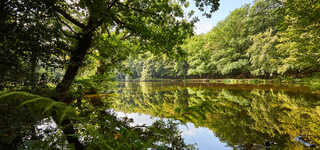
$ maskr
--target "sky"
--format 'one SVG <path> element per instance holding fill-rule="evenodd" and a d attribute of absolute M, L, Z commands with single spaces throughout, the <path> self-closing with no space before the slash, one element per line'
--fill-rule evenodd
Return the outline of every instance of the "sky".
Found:
<path fill-rule="evenodd" d="M 244 5 L 247 4 L 252 4 L 254 0 L 220 0 L 220 5 L 219 9 L 215 12 L 213 14 L 211 18 L 209 18 L 209 19 L 202 15 L 200 11 L 196 9 L 195 5 L 190 2 L 190 6 L 189 9 L 192 9 L 196 11 L 195 15 L 199 17 L 198 18 L 201 20 L 195 25 L 195 33 L 198 34 L 206 33 L 210 31 L 218 22 L 224 20 L 234 9 L 239 8 Z"/>

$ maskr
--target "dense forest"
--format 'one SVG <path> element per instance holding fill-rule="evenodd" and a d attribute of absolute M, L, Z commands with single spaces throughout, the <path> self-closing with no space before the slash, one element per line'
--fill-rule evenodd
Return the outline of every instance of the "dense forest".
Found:
<path fill-rule="evenodd" d="M 233 11 L 225 20 L 221 21 L 208 33 L 195 36 L 185 41 L 182 47 L 183 55 L 177 59 L 163 55 L 153 54 L 149 53 L 131 57 L 125 64 L 125 65 L 131 73 L 131 76 L 119 74 L 118 78 L 123 79 L 142 79 L 140 80 L 159 78 L 224 78 L 228 77 L 245 78 L 272 78 L 282 76 L 290 76 L 296 78 L 300 78 L 306 76 L 312 76 L 312 73 L 320 71 L 320 2 L 315 0 L 286 1 L 276 0 L 257 0 L 251 5 L 246 5 Z"/>
<path fill-rule="evenodd" d="M 294 77 L 312 76 L 314 72 L 319 72 L 320 56 L 320 24 L 319 1 L 313 0 L 256 0 L 253 4 L 244 6 L 235 10 L 224 20 L 219 22 L 209 33 L 193 36 L 193 28 L 198 19 L 197 17 L 186 17 L 192 14 L 184 14 L 183 8 L 188 6 L 188 2 L 184 1 L 172 5 L 153 3 L 146 9 L 141 3 L 124 4 L 116 1 L 105 4 L 81 2 L 69 3 L 59 0 L 53 2 L 31 1 L 6 1 L 1 14 L 1 23 L 0 80 L 0 89 L 14 87 L 45 87 L 49 85 L 55 88 L 61 99 L 75 82 L 82 79 L 92 79 L 89 81 L 100 81 L 104 78 L 108 79 L 115 75 L 119 80 L 130 79 L 181 78 L 224 78 L 228 77 L 239 78 L 272 78 L 280 76 L 290 76 Z M 217 10 L 219 5 L 218 1 L 207 1 L 195 0 L 196 4 L 208 18 Z"/>

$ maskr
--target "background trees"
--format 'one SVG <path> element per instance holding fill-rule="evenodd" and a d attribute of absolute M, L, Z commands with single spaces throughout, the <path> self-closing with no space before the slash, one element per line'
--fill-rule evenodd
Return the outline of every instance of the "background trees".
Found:
<path fill-rule="evenodd" d="M 211 60 L 215 64 L 217 68 L 217 72 L 223 75 L 233 74 L 237 74 L 246 73 L 248 69 L 248 59 L 245 54 L 246 50 L 250 44 L 248 33 L 246 26 L 246 17 L 248 13 L 249 6 L 246 5 L 241 8 L 234 11 L 223 21 L 218 24 L 211 32 L 212 32 L 209 38 L 208 48 L 212 51 L 213 55 Z"/>
<path fill-rule="evenodd" d="M 320 54 L 319 47 L 320 43 L 319 28 L 319 21 L 320 17 L 319 12 L 320 2 L 316 1 L 303 1 L 289 0 L 284 3 L 286 15 L 283 24 L 285 27 L 284 31 L 280 33 L 281 35 L 281 42 L 278 46 L 279 51 L 288 55 L 283 59 L 283 63 L 282 70 L 287 70 L 293 72 L 310 72 L 319 71 L 319 58 Z M 300 8 L 299 6 L 303 4 Z"/>
<path fill-rule="evenodd" d="M 271 35 L 273 31 L 270 28 L 270 30 L 263 33 L 260 33 L 256 35 L 252 38 L 253 42 L 253 43 L 250 47 L 247 52 L 247 56 L 251 59 L 249 61 L 251 65 L 251 74 L 255 75 L 256 76 L 272 76 L 278 73 L 279 67 L 281 63 L 280 61 L 281 55 L 277 50 L 276 45 L 279 44 L 279 36 L 275 35 Z"/>
<path fill-rule="evenodd" d="M 247 5 L 235 10 L 224 20 L 218 23 L 209 33 L 200 35 L 190 38 L 184 42 L 182 48 L 186 54 L 185 60 L 187 69 L 187 77 L 191 78 L 224 77 L 236 77 L 240 78 L 257 77 L 267 78 L 287 75 L 295 77 L 300 77 L 310 75 L 314 72 L 318 72 L 320 67 L 319 61 L 320 56 L 319 47 L 320 40 L 319 27 L 319 2 L 315 1 L 302 1 L 290 0 L 286 1 L 274 0 L 256 0 L 251 6 Z M 175 74 L 172 71 L 168 74 Z"/>

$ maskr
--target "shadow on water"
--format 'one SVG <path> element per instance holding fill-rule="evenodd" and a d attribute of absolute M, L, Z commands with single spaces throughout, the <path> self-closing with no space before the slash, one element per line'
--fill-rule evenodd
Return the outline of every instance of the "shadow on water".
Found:
<path fill-rule="evenodd" d="M 150 82 L 142 83 L 134 83 L 126 82 L 120 84 L 117 90 L 118 98 L 113 101 L 112 108 L 117 111 L 127 113 L 138 113 L 161 118 L 172 118 L 181 122 L 182 124 L 191 123 L 198 127 L 203 127 L 211 130 L 220 141 L 227 144 L 230 148 L 243 150 L 266 149 L 320 149 L 320 95 L 315 94 L 307 88 L 298 86 L 270 85 L 230 85 L 206 83 L 185 83 L 181 82 L 173 83 L 163 83 L 159 82 L 155 83 Z"/>

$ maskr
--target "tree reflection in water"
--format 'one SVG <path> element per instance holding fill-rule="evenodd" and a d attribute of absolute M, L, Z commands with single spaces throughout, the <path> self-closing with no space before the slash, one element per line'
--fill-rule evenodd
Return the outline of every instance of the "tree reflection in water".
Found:
<path fill-rule="evenodd" d="M 313 93 L 307 89 L 302 87 L 292 87 L 264 85 L 257 86 L 251 85 L 234 85 L 212 84 L 178 83 L 180 84 L 153 83 L 124 83 L 118 90 L 119 99 L 114 100 L 112 106 L 115 110 L 128 113 L 136 112 L 150 115 L 158 117 L 173 118 L 184 123 L 191 122 L 197 126 L 205 127 L 213 131 L 219 139 L 235 149 L 315 149 L 320 148 L 320 108 L 319 104 L 320 96 Z"/>

